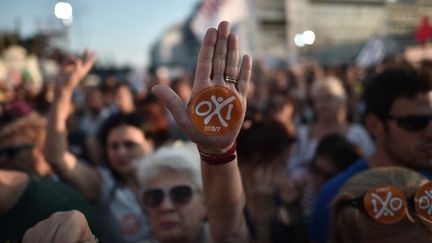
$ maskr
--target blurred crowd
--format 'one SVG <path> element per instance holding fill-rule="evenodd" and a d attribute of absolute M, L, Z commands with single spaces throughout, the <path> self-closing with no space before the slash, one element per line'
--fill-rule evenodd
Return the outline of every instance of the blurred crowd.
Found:
<path fill-rule="evenodd" d="M 102 242 L 210 242 L 207 216 L 204 202 L 198 151 L 178 126 L 161 101 L 149 91 L 154 84 L 162 83 L 171 87 L 186 105 L 193 91 L 193 72 L 168 79 L 149 74 L 140 84 L 121 73 L 100 74 L 91 70 L 96 57 L 94 53 L 88 52 L 71 62 L 78 68 L 70 74 L 65 58 L 53 58 L 46 66 L 47 60 L 39 60 L 40 67 L 6 65 L 0 80 L 0 227 L 0 242 L 20 242 L 26 231 L 55 212 L 74 210 L 71 217 L 85 216 L 92 233 Z M 325 242 L 328 233 L 320 233 L 330 222 L 317 215 L 317 203 L 324 207 L 320 192 L 324 184 L 361 160 L 367 160 L 376 150 L 375 140 L 366 127 L 365 87 L 376 75 L 390 67 L 413 66 L 422 70 L 432 70 L 432 62 L 409 63 L 401 56 L 395 56 L 369 68 L 351 64 L 326 67 L 312 61 L 291 66 L 282 64 L 270 67 L 264 62 L 255 60 L 247 98 L 248 105 L 245 120 L 237 140 L 238 161 L 246 203 L 244 210 L 248 230 L 254 242 Z M 341 190 L 352 192 L 348 184 Z M 169 215 L 164 211 L 175 211 L 175 215 Z"/>

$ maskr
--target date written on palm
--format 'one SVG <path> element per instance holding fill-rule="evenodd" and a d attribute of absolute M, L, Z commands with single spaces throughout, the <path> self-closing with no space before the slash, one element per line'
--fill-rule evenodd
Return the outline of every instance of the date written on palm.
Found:
<path fill-rule="evenodd" d="M 241 118 L 241 112 L 242 106 L 240 100 L 234 92 L 228 88 L 221 86 L 214 86 L 203 89 L 189 104 L 188 109 L 194 127 L 201 133 L 207 135 L 223 135 L 227 133 L 237 126 Z"/>

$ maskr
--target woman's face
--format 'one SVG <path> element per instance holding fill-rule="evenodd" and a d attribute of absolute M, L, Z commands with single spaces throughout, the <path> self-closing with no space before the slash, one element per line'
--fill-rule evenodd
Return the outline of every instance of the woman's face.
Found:
<path fill-rule="evenodd" d="M 121 174 L 127 174 L 134 170 L 134 168 L 131 162 L 136 159 L 151 152 L 153 149 L 153 141 L 146 139 L 142 131 L 136 127 L 129 125 L 122 125 L 112 129 L 109 133 L 107 139 L 107 149 L 108 159 L 110 164 L 115 171 Z"/>
<path fill-rule="evenodd" d="M 169 194 L 173 195 L 173 188 L 186 185 L 192 186 L 193 184 L 190 177 L 182 173 L 174 171 L 165 171 L 157 177 L 151 180 L 145 187 L 149 190 L 160 190 L 168 192 L 164 194 L 161 200 L 157 205 L 149 206 L 142 205 L 147 213 L 150 223 L 150 227 L 156 239 L 162 242 L 195 242 L 200 230 L 203 225 L 203 220 L 205 216 L 205 209 L 202 196 L 198 191 L 192 191 L 192 193 L 188 193 L 188 200 L 185 199 L 186 197 L 184 193 L 178 201 L 176 198 L 180 198 L 180 194 L 177 192 L 175 197 L 167 195 Z"/>
<path fill-rule="evenodd" d="M 315 95 L 314 93 L 313 100 L 314 106 L 316 113 L 317 116 L 321 118 L 328 117 L 326 116 L 334 117 L 337 113 L 343 106 L 343 101 L 326 90 L 319 90 Z"/>

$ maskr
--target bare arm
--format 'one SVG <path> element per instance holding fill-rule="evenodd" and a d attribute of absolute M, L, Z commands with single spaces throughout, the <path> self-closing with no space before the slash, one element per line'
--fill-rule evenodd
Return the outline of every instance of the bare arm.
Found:
<path fill-rule="evenodd" d="M 217 29 L 209 29 L 204 38 L 198 59 L 194 84 L 190 101 L 199 96 L 201 91 L 209 87 L 218 86 L 230 89 L 241 102 L 241 108 L 234 110 L 243 122 L 246 108 L 246 96 L 251 73 L 252 60 L 248 55 L 244 56 L 239 73 L 238 66 L 239 59 L 237 37 L 229 30 L 229 22 L 222 22 Z M 231 162 L 217 166 L 202 162 L 202 173 L 206 206 L 208 211 L 210 226 L 214 242 L 222 243 L 227 242 L 248 242 L 248 237 L 243 212 L 245 201 L 237 160 L 233 158 Z M 152 90 L 164 103 L 173 115 L 179 125 L 192 141 L 196 143 L 202 152 L 215 156 L 225 153 L 233 144 L 240 130 L 242 122 L 229 125 L 230 131 L 220 135 L 205 135 L 192 124 L 191 116 L 179 97 L 165 85 L 156 85 Z M 236 85 L 223 79 L 227 75 L 238 81 Z"/>
<path fill-rule="evenodd" d="M 71 108 L 71 102 L 73 91 L 80 81 L 90 70 L 95 60 L 95 54 L 91 53 L 85 61 L 78 59 L 72 60 L 72 63 L 62 67 L 62 73 L 56 82 L 55 95 L 48 117 L 47 134 L 45 146 L 45 156 L 47 160 L 59 176 L 68 183 L 72 185 L 82 193 L 84 197 L 91 201 L 97 200 L 99 196 L 101 179 L 98 171 L 94 168 L 79 162 L 75 156 L 68 152 L 66 121 L 69 115 Z"/>

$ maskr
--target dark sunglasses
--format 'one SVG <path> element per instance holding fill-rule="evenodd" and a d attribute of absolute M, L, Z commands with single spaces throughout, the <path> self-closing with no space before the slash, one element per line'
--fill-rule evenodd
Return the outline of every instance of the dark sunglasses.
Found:
<path fill-rule="evenodd" d="M 11 159 L 15 157 L 20 153 L 25 150 L 28 150 L 33 148 L 35 146 L 32 144 L 21 144 L 17 145 L 12 145 L 8 146 L 0 147 L 0 157 L 4 157 L 3 156 L 8 158 Z"/>
<path fill-rule="evenodd" d="M 169 195 L 170 200 L 177 206 L 182 206 L 187 205 L 191 201 L 193 194 L 195 190 L 189 185 L 179 185 L 171 188 L 152 188 L 146 189 L 141 191 L 140 195 L 141 197 L 141 201 L 144 207 L 155 208 L 160 206 L 164 200 L 166 195 Z"/>
<path fill-rule="evenodd" d="M 398 116 L 388 115 L 387 119 L 390 120 L 394 120 L 399 127 L 405 130 L 410 131 L 420 131 L 426 128 L 429 124 L 432 119 L 432 115 L 414 115 Z"/>
<path fill-rule="evenodd" d="M 394 224 L 400 222 L 406 217 L 408 213 L 413 216 L 415 215 L 432 223 L 432 182 L 428 182 L 417 189 L 415 195 L 407 200 L 403 192 L 399 189 L 390 185 L 382 185 L 370 189 L 360 197 L 345 201 L 341 206 L 344 207 L 349 205 L 357 208 L 364 212 L 373 220 L 379 223 L 386 224 Z"/>

